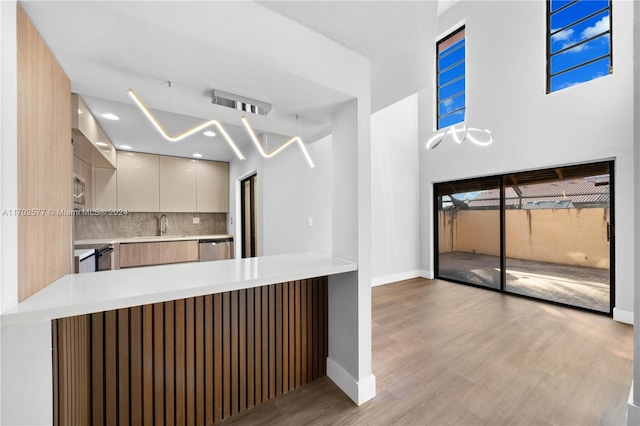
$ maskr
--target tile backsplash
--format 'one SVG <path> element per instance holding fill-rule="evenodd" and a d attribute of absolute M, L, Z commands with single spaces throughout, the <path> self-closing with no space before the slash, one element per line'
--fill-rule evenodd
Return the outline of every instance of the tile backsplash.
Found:
<path fill-rule="evenodd" d="M 130 212 L 123 216 L 74 216 L 74 240 L 85 240 L 89 239 L 135 237 L 160 235 L 160 218 L 163 213 L 150 213 Z M 164 213 L 168 219 L 167 235 L 202 235 L 227 234 L 227 213 Z M 193 224 L 193 218 L 199 218 L 199 224 Z"/>

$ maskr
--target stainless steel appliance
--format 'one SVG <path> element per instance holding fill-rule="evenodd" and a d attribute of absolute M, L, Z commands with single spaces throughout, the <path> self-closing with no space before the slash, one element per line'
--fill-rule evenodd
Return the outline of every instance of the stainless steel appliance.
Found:
<path fill-rule="evenodd" d="M 199 240 L 199 260 L 200 262 L 217 260 L 232 259 L 234 258 L 233 247 L 233 238 L 219 238 L 215 239 L 203 239 Z"/>
<path fill-rule="evenodd" d="M 95 257 L 96 261 L 96 271 L 103 271 L 112 269 L 111 255 L 114 250 L 112 244 L 82 244 L 73 246 L 76 249 L 95 249 L 96 251 Z"/>

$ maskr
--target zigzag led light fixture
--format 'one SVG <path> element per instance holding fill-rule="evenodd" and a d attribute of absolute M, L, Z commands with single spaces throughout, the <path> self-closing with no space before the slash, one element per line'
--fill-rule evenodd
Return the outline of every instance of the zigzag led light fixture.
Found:
<path fill-rule="evenodd" d="M 167 140 L 171 142 L 176 142 L 204 129 L 211 126 L 215 126 L 219 131 L 230 146 L 234 151 L 240 160 L 245 160 L 244 156 L 235 144 L 231 138 L 222 126 L 217 120 L 209 120 L 191 129 L 185 131 L 174 136 L 170 135 L 132 89 L 128 89 L 128 93 L 137 105 L 162 136 Z"/>
<path fill-rule="evenodd" d="M 459 144 L 468 139 L 471 142 L 480 146 L 489 146 L 493 141 L 492 132 L 486 129 L 472 128 L 468 127 L 465 123 L 460 129 L 456 129 L 454 125 L 445 132 L 440 132 L 435 135 L 427 142 L 426 147 L 428 149 L 435 149 L 448 135 L 452 135 L 454 141 Z M 488 136 L 487 140 L 476 139 L 471 133 L 479 133 Z M 462 138 L 459 137 L 458 133 L 462 133 Z"/>
<path fill-rule="evenodd" d="M 286 142 L 281 145 L 270 153 L 265 152 L 264 148 L 258 139 L 247 118 L 243 115 L 242 120 L 257 149 L 264 158 L 270 158 L 276 155 L 290 145 L 295 142 L 297 142 L 305 157 L 310 167 L 314 168 L 315 166 L 303 142 L 299 136 L 294 136 Z"/>

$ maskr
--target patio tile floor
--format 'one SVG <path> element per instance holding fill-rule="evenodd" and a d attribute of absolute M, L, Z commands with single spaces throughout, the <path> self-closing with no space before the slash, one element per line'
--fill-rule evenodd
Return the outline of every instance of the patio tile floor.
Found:
<path fill-rule="evenodd" d="M 582 307 L 602 312 L 610 312 L 610 299 L 609 270 L 506 258 L 507 278 L 506 289 L 510 292 Z M 495 288 L 500 288 L 500 257 L 460 252 L 452 252 L 439 255 L 439 277 L 443 279 L 450 279 Z"/>

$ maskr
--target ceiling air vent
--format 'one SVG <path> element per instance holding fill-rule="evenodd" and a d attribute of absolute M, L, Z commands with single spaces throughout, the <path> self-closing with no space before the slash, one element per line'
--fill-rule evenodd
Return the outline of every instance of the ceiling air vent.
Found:
<path fill-rule="evenodd" d="M 245 112 L 266 116 L 272 110 L 272 105 L 267 103 L 218 90 L 213 90 L 212 99 L 212 103 L 218 105 L 234 109 Z"/>

